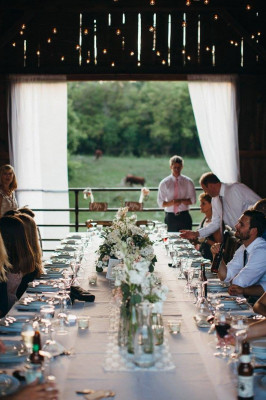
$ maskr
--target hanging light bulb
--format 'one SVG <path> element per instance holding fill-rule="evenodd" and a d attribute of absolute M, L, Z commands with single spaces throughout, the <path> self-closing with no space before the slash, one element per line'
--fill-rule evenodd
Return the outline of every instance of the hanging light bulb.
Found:
<path fill-rule="evenodd" d="M 215 19 L 213 20 L 218 20 L 219 18 L 218 14 L 214 14 L 213 18 Z"/>
<path fill-rule="evenodd" d="M 66 59 L 65 58 L 64 56 L 61 56 L 61 60 L 62 62 Z"/>
<path fill-rule="evenodd" d="M 155 0 L 150 0 L 150 5 L 155 5 Z"/>
<path fill-rule="evenodd" d="M 246 5 L 246 10 L 249 10 L 247 11 L 251 10 L 251 5 L 249 4 Z"/>
<path fill-rule="evenodd" d="M 103 54 L 107 54 L 107 49 L 103 49 Z"/>
<path fill-rule="evenodd" d="M 47 41 L 47 43 L 51 43 L 51 38 L 48 38 Z"/>
<path fill-rule="evenodd" d="M 134 56 L 134 51 L 131 51 L 130 54 L 130 56 Z"/>
<path fill-rule="evenodd" d="M 53 35 L 54 34 L 57 34 L 57 28 L 55 26 L 52 30 Z"/>
<path fill-rule="evenodd" d="M 121 34 L 121 30 L 119 29 L 116 30 L 116 35 L 120 35 Z"/>
<path fill-rule="evenodd" d="M 85 28 L 83 32 L 84 32 L 84 35 L 88 35 L 89 32 L 87 28 Z"/>
<path fill-rule="evenodd" d="M 190 6 L 191 5 L 191 1 L 190 0 L 186 0 L 186 6 Z"/>

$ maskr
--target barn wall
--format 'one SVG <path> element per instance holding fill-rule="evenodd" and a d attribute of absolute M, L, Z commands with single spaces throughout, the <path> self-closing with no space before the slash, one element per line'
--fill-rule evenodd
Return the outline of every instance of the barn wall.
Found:
<path fill-rule="evenodd" d="M 8 134 L 7 113 L 7 82 L 6 77 L 2 75 L 2 77 L 0 74 L 0 165 L 7 163 L 9 163 L 9 157 L 8 138 Z"/>
<path fill-rule="evenodd" d="M 240 76 L 239 85 L 240 102 L 239 129 L 239 139 L 240 161 L 241 178 L 242 182 L 246 184 L 258 193 L 262 197 L 266 197 L 266 75 Z"/>

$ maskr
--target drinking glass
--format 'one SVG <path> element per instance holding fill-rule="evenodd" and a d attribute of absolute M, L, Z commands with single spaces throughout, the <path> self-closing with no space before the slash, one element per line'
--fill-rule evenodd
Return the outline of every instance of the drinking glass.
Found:
<path fill-rule="evenodd" d="M 22 340 L 29 355 L 32 351 L 33 339 L 35 331 L 32 322 L 27 321 L 29 322 L 25 322 L 22 326 L 21 333 Z"/>
<path fill-rule="evenodd" d="M 230 348 L 230 346 L 227 346 L 226 342 L 224 338 L 228 333 L 231 326 L 230 323 L 230 319 L 228 314 L 220 311 L 219 311 L 215 313 L 215 315 L 214 319 L 216 334 L 217 334 L 218 344 L 216 347 L 217 351 L 213 354 L 216 355 L 214 356 L 226 358 L 228 355 L 228 351 Z"/>

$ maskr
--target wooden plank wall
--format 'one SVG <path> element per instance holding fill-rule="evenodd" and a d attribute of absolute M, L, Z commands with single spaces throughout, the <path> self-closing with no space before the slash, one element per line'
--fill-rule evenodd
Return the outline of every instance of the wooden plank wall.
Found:
<path fill-rule="evenodd" d="M 7 81 L 5 76 L 0 76 L 0 165 L 4 164 L 9 163 L 9 157 L 8 138 L 8 134 L 7 113 Z"/>
<path fill-rule="evenodd" d="M 239 81 L 240 112 L 239 117 L 239 139 L 240 161 L 241 181 L 246 184 L 258 193 L 261 197 L 266 198 L 266 75 L 258 75 L 256 76 L 240 76 Z"/>

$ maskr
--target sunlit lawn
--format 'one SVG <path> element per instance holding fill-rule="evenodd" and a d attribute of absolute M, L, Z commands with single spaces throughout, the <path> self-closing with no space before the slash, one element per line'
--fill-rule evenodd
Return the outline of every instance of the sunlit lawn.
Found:
<path fill-rule="evenodd" d="M 71 171 L 69 178 L 69 188 L 83 188 L 87 187 L 96 188 L 112 188 L 125 187 L 123 183 L 123 178 L 128 174 L 144 177 L 146 181 L 145 186 L 149 188 L 157 188 L 160 181 L 165 177 L 170 174 L 169 163 L 168 164 L 169 157 L 162 158 L 148 157 L 137 158 L 135 157 L 115 157 L 103 156 L 102 159 L 95 161 L 93 156 L 70 156 L 69 163 L 71 166 Z M 123 206 L 125 201 L 138 201 L 140 194 L 141 186 L 134 186 L 140 189 L 136 192 L 94 192 L 94 201 L 107 202 L 110 208 L 117 208 Z M 209 169 L 204 159 L 200 158 L 185 158 L 184 168 L 182 173 L 190 177 L 194 182 L 195 186 L 199 186 L 199 179 L 201 175 Z M 112 220 L 115 214 L 110 212 L 102 213 L 83 212 L 79 215 L 81 224 L 90 218 L 97 220 Z M 143 212 L 138 214 L 138 219 L 144 219 L 163 220 L 164 212 Z M 149 199 L 144 204 L 144 208 L 157 208 L 157 191 L 150 193 Z M 79 207 L 84 208 L 88 208 L 89 204 L 87 200 L 84 201 L 82 191 L 79 196 Z M 197 223 L 203 218 L 198 211 L 192 211 L 193 223 Z M 74 194 L 70 193 L 70 207 L 74 207 Z M 71 213 L 71 222 L 74 223 L 74 213 Z M 197 195 L 201 192 L 197 191 Z"/>

